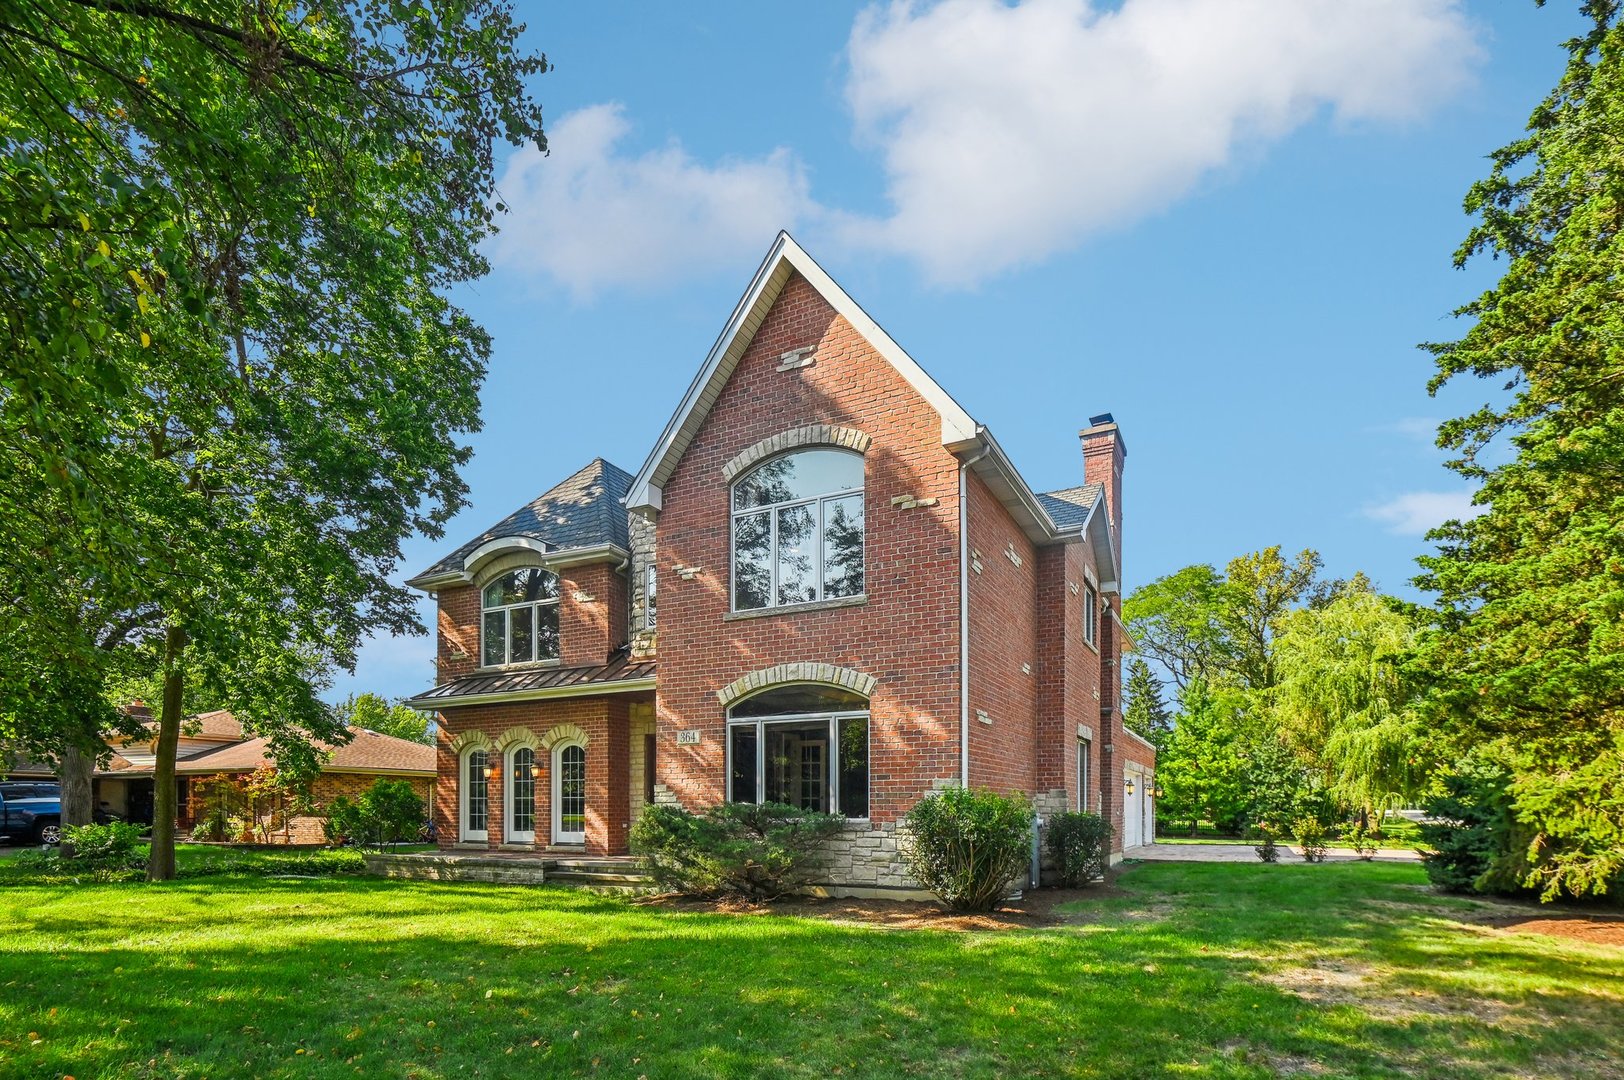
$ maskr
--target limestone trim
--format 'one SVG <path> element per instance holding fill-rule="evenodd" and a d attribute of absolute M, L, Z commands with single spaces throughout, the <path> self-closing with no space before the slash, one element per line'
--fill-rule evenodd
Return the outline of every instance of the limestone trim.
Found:
<path fill-rule="evenodd" d="M 473 730 L 463 732 L 451 738 L 450 747 L 459 756 L 470 750 L 484 750 L 491 751 L 497 748 L 488 735 L 481 731 Z"/>
<path fill-rule="evenodd" d="M 876 681 L 874 675 L 826 663 L 796 662 L 776 665 L 752 672 L 719 689 L 716 694 L 724 708 L 756 692 L 778 686 L 799 683 L 814 683 L 838 686 L 871 698 Z"/>
<path fill-rule="evenodd" d="M 530 549 L 521 548 L 501 552 L 492 556 L 471 573 L 471 583 L 481 590 L 497 578 L 516 569 L 545 566 L 543 553 Z"/>
<path fill-rule="evenodd" d="M 742 451 L 722 467 L 723 480 L 730 484 L 752 466 L 769 457 L 794 448 L 817 446 L 831 446 L 845 448 L 861 454 L 866 452 L 871 442 L 870 436 L 858 429 L 828 424 L 814 424 L 794 428 L 762 440 Z"/>
<path fill-rule="evenodd" d="M 541 736 L 539 746 L 550 751 L 559 745 L 573 744 L 585 747 L 590 743 L 587 734 L 582 728 L 572 724 L 562 724 L 554 727 Z"/>
<path fill-rule="evenodd" d="M 542 744 L 535 732 L 528 728 L 520 726 L 514 726 L 503 731 L 495 740 L 496 746 L 506 755 L 517 749 L 527 748 L 533 750 L 539 749 Z"/>

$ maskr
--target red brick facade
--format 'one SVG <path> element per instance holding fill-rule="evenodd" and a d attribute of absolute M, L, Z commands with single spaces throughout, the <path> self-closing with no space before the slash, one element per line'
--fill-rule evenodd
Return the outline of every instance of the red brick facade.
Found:
<path fill-rule="evenodd" d="M 1120 550 L 1122 443 L 1114 430 L 1089 429 L 1078 473 L 1105 488 L 1106 512 L 1064 528 L 1040 515 L 1020 515 L 1018 476 L 996 491 L 973 465 L 988 455 L 946 443 L 944 414 L 912 378 L 823 291 L 799 271 L 790 273 L 684 435 L 651 507 L 652 544 L 630 558 L 561 568 L 561 667 L 600 665 L 632 637 L 657 654 L 657 688 L 651 695 L 592 692 L 564 699 L 457 705 L 442 710 L 437 813 L 444 845 L 461 843 L 462 756 L 470 746 L 493 746 L 489 830 L 481 846 L 504 846 L 506 747 L 568 727 L 582 733 L 588 764 L 586 851 L 623 852 L 632 811 L 642 802 L 643 733 L 653 735 L 657 797 L 697 809 L 725 798 L 728 712 L 718 693 L 738 680 L 780 665 L 830 664 L 869 685 L 869 821 L 861 828 L 889 828 L 929 791 L 961 780 L 966 733 L 971 784 L 1032 795 L 1043 809 L 1107 809 L 1121 834 L 1123 768 L 1129 759 L 1153 772 L 1153 752 L 1121 735 L 1116 570 L 1099 552 Z M 810 605 L 734 613 L 731 601 L 730 461 L 775 436 L 805 440 L 807 427 L 862 446 L 865 506 L 865 595 Z M 478 577 L 439 590 L 439 670 L 442 684 L 480 671 Z M 652 564 L 660 586 L 658 631 L 628 623 L 633 583 Z M 553 755 L 537 750 L 536 847 L 550 843 Z M 1100 606 L 1094 643 L 1084 641 L 1084 604 L 1092 595 Z M 968 621 L 969 699 L 963 697 L 961 617 Z M 1089 746 L 1088 792 L 1079 791 L 1078 752 Z M 961 484 L 969 526 L 961 538 Z"/>

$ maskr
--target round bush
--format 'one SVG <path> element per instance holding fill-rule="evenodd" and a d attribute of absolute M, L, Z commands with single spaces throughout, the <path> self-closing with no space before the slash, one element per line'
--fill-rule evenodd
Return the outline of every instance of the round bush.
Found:
<path fill-rule="evenodd" d="M 986 789 L 949 788 L 922 799 L 905 817 L 909 840 L 903 851 L 909 870 L 921 884 L 954 910 L 979 911 L 992 910 L 1010 891 L 1010 885 L 1029 866 L 1033 809 L 1023 794 L 1002 795 Z"/>

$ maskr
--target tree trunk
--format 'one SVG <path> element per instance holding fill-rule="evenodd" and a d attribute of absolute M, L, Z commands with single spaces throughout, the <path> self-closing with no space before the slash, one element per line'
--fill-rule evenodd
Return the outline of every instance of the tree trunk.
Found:
<path fill-rule="evenodd" d="M 61 755 L 59 763 L 59 776 L 61 787 L 61 825 L 72 826 L 90 824 L 93 815 L 92 776 L 95 756 L 84 753 L 79 747 L 70 745 Z M 73 855 L 72 846 L 64 836 L 61 846 L 62 855 L 69 858 Z"/>
<path fill-rule="evenodd" d="M 173 880 L 176 872 L 174 844 L 177 812 L 175 771 L 183 701 L 183 681 L 181 658 L 186 639 L 185 629 L 171 625 L 165 631 L 163 688 L 154 769 L 154 804 L 148 875 L 150 881 Z"/>

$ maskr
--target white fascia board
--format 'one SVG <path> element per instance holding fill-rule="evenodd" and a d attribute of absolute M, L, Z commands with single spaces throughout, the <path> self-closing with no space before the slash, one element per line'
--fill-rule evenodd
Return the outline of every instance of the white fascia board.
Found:
<path fill-rule="evenodd" d="M 603 544 L 590 547 L 556 550 L 541 559 L 542 565 L 550 569 L 561 569 L 578 565 L 612 560 L 618 563 L 630 557 L 630 552 L 616 544 Z"/>
<path fill-rule="evenodd" d="M 976 441 L 989 451 L 971 466 L 989 486 L 1022 528 L 1028 539 L 1037 544 L 1048 544 L 1082 538 L 1084 527 L 1059 528 L 988 429 L 984 426 L 978 428 Z"/>
<path fill-rule="evenodd" d="M 653 690 L 656 684 L 655 677 L 602 683 L 586 683 L 530 690 L 479 694 L 434 699 L 422 697 L 407 699 L 404 703 L 412 707 L 435 710 L 466 705 L 505 703 L 608 695 Z"/>
<path fill-rule="evenodd" d="M 788 277 L 788 268 L 797 271 L 942 416 L 942 444 L 949 447 L 976 439 L 977 425 L 964 409 L 935 381 L 835 282 L 787 232 L 780 232 L 688 389 L 630 487 L 626 501 L 628 509 L 659 509 L 663 484 L 704 414 L 713 402 L 732 369 L 722 370 L 729 357 L 736 364 Z"/>
<path fill-rule="evenodd" d="M 467 583 L 470 579 L 463 571 L 446 571 L 436 574 L 427 574 L 409 579 L 404 583 L 408 586 L 432 594 L 443 588 Z"/>

